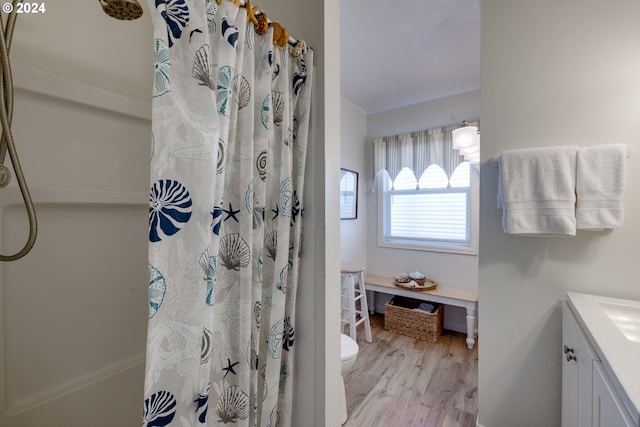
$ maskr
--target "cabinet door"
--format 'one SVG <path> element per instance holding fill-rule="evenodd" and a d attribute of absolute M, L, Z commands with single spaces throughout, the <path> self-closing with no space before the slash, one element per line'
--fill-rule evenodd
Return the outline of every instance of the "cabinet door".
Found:
<path fill-rule="evenodd" d="M 592 362 L 598 359 L 596 354 L 581 330 L 566 301 L 563 305 L 563 331 L 562 366 L 562 427 L 580 427 L 591 426 L 592 408 Z"/>
<path fill-rule="evenodd" d="M 593 427 L 632 427 L 633 423 L 627 411 L 621 404 L 603 369 L 602 363 L 598 361 L 593 361 L 593 399 L 592 404 L 593 418 Z"/>

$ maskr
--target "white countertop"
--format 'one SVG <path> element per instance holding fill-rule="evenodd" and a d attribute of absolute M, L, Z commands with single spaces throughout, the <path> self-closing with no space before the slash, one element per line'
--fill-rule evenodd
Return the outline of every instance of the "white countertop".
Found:
<path fill-rule="evenodd" d="M 602 308 L 601 303 L 616 304 L 640 308 L 640 301 L 628 300 L 576 293 L 566 293 L 569 304 L 588 337 L 592 343 L 606 370 L 613 381 L 617 381 L 627 395 L 621 396 L 627 409 L 637 425 L 640 425 L 640 343 L 629 340 L 625 336 L 609 317 Z"/>

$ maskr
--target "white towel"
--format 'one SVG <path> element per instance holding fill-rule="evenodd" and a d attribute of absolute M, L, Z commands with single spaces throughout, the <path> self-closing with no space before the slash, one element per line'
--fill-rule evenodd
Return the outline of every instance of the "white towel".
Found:
<path fill-rule="evenodd" d="M 625 144 L 608 144 L 582 148 L 577 151 L 577 175 L 576 188 L 577 194 L 576 217 L 576 225 L 578 229 L 597 231 L 605 229 L 621 228 L 624 220 L 623 198 L 626 170 L 626 160 L 630 147 Z"/>
<path fill-rule="evenodd" d="M 570 146 L 548 147 L 503 151 L 499 161 L 499 185 L 498 206 L 503 208 L 503 231 L 510 234 L 574 236 L 576 232 L 575 211 L 576 156 L 577 146 Z"/>

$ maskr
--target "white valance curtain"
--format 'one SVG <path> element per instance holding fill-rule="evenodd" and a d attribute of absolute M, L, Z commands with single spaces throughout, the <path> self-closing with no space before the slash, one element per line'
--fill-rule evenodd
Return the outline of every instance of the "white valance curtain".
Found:
<path fill-rule="evenodd" d="M 458 126 L 448 126 L 444 127 L 390 136 L 374 138 L 374 177 L 382 170 L 386 170 L 393 181 L 404 167 L 410 168 L 418 181 L 427 168 L 433 164 L 440 166 L 449 178 L 460 163 L 465 161 L 463 156 L 453 148 L 452 133 Z M 471 124 L 478 127 L 477 122 Z"/>

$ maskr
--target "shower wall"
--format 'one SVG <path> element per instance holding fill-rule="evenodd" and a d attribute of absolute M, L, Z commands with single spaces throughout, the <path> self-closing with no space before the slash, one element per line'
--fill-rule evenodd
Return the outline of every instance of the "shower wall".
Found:
<path fill-rule="evenodd" d="M 17 86 L 13 130 L 26 177 L 31 188 L 39 221 L 38 239 L 32 252 L 19 261 L 0 264 L 0 425 L 8 427 L 32 427 L 46 425 L 75 427 L 94 426 L 138 426 L 141 418 L 147 313 L 147 245 L 149 160 L 151 141 L 149 105 L 123 96 L 16 65 L 14 69 Z M 3 254 L 14 253 L 22 247 L 28 232 L 26 214 L 14 179 L 10 188 L 0 190 L 0 250 Z"/>

